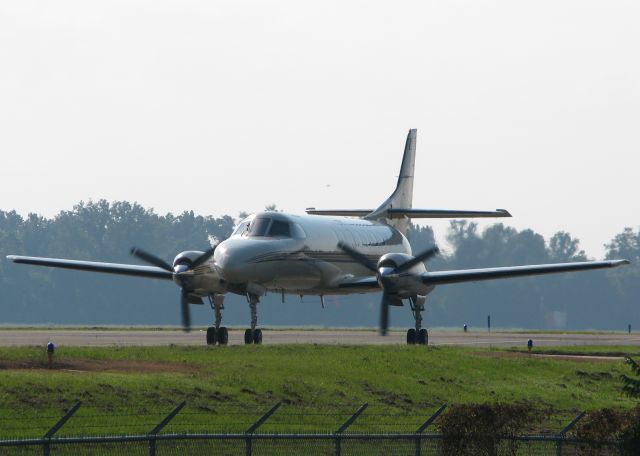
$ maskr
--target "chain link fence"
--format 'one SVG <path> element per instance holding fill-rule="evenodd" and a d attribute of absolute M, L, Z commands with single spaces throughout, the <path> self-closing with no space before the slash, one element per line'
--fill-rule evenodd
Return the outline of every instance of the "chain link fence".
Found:
<path fill-rule="evenodd" d="M 115 412 L 112 416 L 75 413 L 82 408 L 79 402 L 67 410 L 64 415 L 48 421 L 50 428 L 42 435 L 0 440 L 0 455 L 69 455 L 73 456 L 90 455 L 257 455 L 434 455 L 450 456 L 465 455 L 509 456 L 516 455 L 595 456 L 623 455 L 621 444 L 616 441 L 593 442 L 576 439 L 568 434 L 584 415 L 583 413 L 563 422 L 563 427 L 554 433 L 510 436 L 489 442 L 470 438 L 457 439 L 429 429 L 446 408 L 444 404 L 429 416 L 420 418 L 413 415 L 394 415 L 366 404 L 356 408 L 334 410 L 330 413 L 310 408 L 288 408 L 286 413 L 277 413 L 283 403 L 278 403 L 258 414 L 258 408 L 244 404 L 235 409 L 220 410 L 227 419 L 225 429 L 207 424 L 205 418 L 215 411 L 209 410 L 204 413 L 182 412 L 186 402 L 179 403 L 166 416 L 140 413 L 137 425 L 123 426 L 122 435 L 96 435 L 107 427 L 100 427 L 99 420 L 109 418 L 117 420 L 124 417 Z M 73 435 L 66 435 L 63 430 L 71 428 Z M 75 416 L 73 426 L 64 427 Z M 9 424 L 9 420 L 0 423 Z"/>

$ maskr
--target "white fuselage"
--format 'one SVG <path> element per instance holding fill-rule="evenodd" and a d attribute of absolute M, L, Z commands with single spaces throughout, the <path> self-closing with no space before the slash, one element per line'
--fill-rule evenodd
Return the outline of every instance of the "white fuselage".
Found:
<path fill-rule="evenodd" d="M 337 247 L 339 242 L 343 242 L 357 249 L 376 263 L 381 256 L 389 252 L 411 254 L 411 248 L 405 236 L 393 227 L 373 221 L 344 217 L 330 217 L 307 215 L 294 215 L 275 212 L 263 212 L 248 217 L 240 223 L 230 238 L 222 242 L 217 248 L 210 266 L 220 280 L 203 280 L 201 292 L 222 292 L 229 291 L 243 294 L 249 292 L 260 294 L 266 290 L 295 294 L 344 294 L 350 291 L 338 288 L 336 284 L 345 278 L 372 275 L 370 271 L 352 260 Z M 376 287 L 369 291 L 377 291 Z"/>

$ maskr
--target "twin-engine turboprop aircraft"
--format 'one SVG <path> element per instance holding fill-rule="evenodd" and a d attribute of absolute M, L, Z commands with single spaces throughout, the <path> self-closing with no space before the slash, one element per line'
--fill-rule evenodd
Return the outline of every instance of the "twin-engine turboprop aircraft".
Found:
<path fill-rule="evenodd" d="M 245 344 L 262 343 L 262 332 L 257 326 L 257 303 L 267 291 L 293 295 L 325 295 L 382 292 L 380 330 L 383 335 L 387 334 L 389 306 L 402 306 L 404 300 L 408 300 L 416 325 L 407 331 L 407 344 L 428 344 L 428 332 L 422 326 L 422 316 L 427 296 L 436 286 L 455 283 L 615 267 L 626 264 L 627 260 L 601 261 L 428 272 L 424 262 L 437 253 L 437 247 L 413 255 L 406 234 L 411 218 L 511 217 L 507 210 L 471 211 L 412 209 L 412 200 L 417 131 L 413 129 L 408 134 L 396 189 L 389 198 L 376 209 L 334 210 L 307 209 L 307 215 L 294 215 L 276 212 L 264 212 L 252 215 L 241 221 L 230 237 L 207 251 L 188 251 L 178 254 L 171 265 L 159 258 L 138 248 L 132 248 L 131 254 L 151 266 L 133 265 L 21 256 L 7 256 L 13 262 L 28 264 L 172 280 L 181 288 L 182 325 L 186 331 L 190 328 L 189 304 L 202 304 L 206 297 L 215 313 L 215 324 L 207 329 L 206 344 L 228 344 L 228 331 L 221 323 L 224 297 L 228 292 L 246 296 L 250 309 L 250 328 L 245 331 Z"/>

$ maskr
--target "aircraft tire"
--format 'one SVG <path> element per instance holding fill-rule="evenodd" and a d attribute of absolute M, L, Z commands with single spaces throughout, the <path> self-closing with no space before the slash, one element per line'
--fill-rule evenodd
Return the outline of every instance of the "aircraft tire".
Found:
<path fill-rule="evenodd" d="M 407 332 L 407 344 L 412 345 L 416 344 L 416 332 L 414 328 L 410 328 Z"/>
<path fill-rule="evenodd" d="M 425 328 L 421 329 L 420 330 L 417 335 L 417 339 L 416 343 L 422 345 L 428 345 L 428 332 Z"/>
<path fill-rule="evenodd" d="M 217 337 L 219 345 L 227 345 L 228 343 L 228 331 L 226 327 L 220 327 L 218 331 Z"/>
<path fill-rule="evenodd" d="M 261 329 L 256 329 L 254 332 L 253 343 L 256 344 L 262 344 L 262 333 Z"/>
<path fill-rule="evenodd" d="M 251 333 L 251 329 L 246 329 L 245 332 L 244 336 L 244 340 L 245 344 L 252 344 L 253 342 L 252 334 Z"/>
<path fill-rule="evenodd" d="M 215 327 L 211 326 L 207 328 L 206 335 L 206 341 L 207 345 L 215 345 L 216 341 L 216 331 Z"/>

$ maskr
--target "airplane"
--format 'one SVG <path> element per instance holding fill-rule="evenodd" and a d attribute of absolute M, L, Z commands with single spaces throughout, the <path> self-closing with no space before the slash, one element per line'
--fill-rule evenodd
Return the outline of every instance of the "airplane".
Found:
<path fill-rule="evenodd" d="M 324 305 L 324 296 L 382 292 L 379 329 L 384 336 L 389 329 L 389 306 L 402 306 L 407 300 L 416 324 L 406 332 L 407 344 L 428 345 L 428 332 L 421 322 L 427 296 L 437 286 L 466 282 L 618 267 L 630 263 L 626 260 L 595 261 L 427 272 L 425 262 L 439 252 L 436 246 L 414 255 L 406 236 L 412 218 L 447 218 L 512 217 L 507 210 L 482 211 L 427 209 L 412 208 L 417 129 L 411 129 L 407 136 L 399 175 L 394 193 L 375 209 L 307 209 L 304 215 L 268 211 L 250 215 L 239 223 L 229 238 L 205 251 L 185 251 L 178 254 L 170 264 L 150 253 L 135 247 L 129 253 L 148 265 L 120 264 L 62 259 L 9 255 L 8 259 L 16 263 L 125 275 L 174 281 L 179 286 L 183 330 L 190 331 L 190 304 L 204 304 L 203 298 L 207 299 L 214 313 L 214 323 L 206 330 L 206 344 L 228 344 L 228 329 L 221 324 L 225 296 L 230 293 L 246 296 L 250 311 L 250 327 L 245 330 L 244 344 L 262 344 L 262 331 L 258 327 L 257 308 L 260 298 L 268 292 L 281 293 L 283 302 L 286 294 L 319 296 Z"/>

